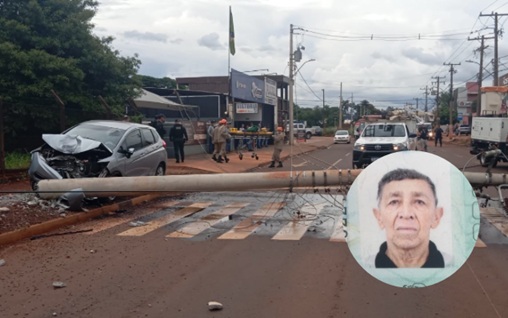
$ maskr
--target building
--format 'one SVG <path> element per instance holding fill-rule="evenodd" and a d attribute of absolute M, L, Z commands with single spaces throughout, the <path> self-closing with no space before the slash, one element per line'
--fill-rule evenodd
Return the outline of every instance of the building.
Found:
<path fill-rule="evenodd" d="M 465 87 L 460 87 L 454 90 L 457 110 L 457 121 L 462 124 L 469 125 L 472 123 L 472 119 L 473 113 L 472 108 L 473 104 L 476 104 L 478 96 L 478 82 L 467 82 Z"/>

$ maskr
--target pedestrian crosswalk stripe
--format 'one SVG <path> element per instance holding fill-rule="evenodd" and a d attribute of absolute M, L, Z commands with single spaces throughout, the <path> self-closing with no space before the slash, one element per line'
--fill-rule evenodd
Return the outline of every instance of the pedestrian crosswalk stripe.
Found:
<path fill-rule="evenodd" d="M 189 238 L 194 236 L 206 230 L 216 224 L 220 222 L 225 218 L 235 213 L 239 210 L 248 205 L 248 203 L 235 202 L 216 212 L 206 216 L 202 218 L 199 222 L 195 222 L 191 223 L 184 227 L 166 236 L 168 237 L 177 238 Z"/>
<path fill-rule="evenodd" d="M 273 202 L 265 204 L 257 211 L 249 217 L 243 220 L 230 230 L 217 238 L 220 239 L 235 239 L 237 240 L 244 239 L 254 232 L 260 225 L 262 221 L 264 221 L 272 217 L 285 205 L 284 202 Z"/>
<path fill-rule="evenodd" d="M 338 218 L 338 219 L 336 222 L 333 233 L 332 234 L 329 241 L 334 242 L 345 242 L 345 234 L 342 222 L 342 216 Z"/>
<path fill-rule="evenodd" d="M 305 216 L 314 214 L 315 215 L 319 214 L 326 203 L 320 204 L 305 204 L 300 210 L 300 215 L 304 216 L 301 218 L 295 219 L 286 224 L 276 235 L 272 237 L 272 240 L 300 240 L 301 238 L 306 232 L 309 226 L 315 221 L 314 218 L 312 220 L 308 220 Z"/>
<path fill-rule="evenodd" d="M 163 217 L 152 221 L 148 223 L 143 226 L 137 227 L 132 228 L 117 235 L 121 236 L 141 236 L 153 231 L 161 227 L 171 223 L 189 215 L 196 213 L 204 209 L 212 204 L 214 202 L 198 202 L 190 205 L 179 210 L 167 214 Z"/>
<path fill-rule="evenodd" d="M 103 219 L 90 222 L 88 225 L 92 225 L 93 231 L 83 233 L 86 235 L 91 235 L 96 233 L 101 232 L 125 223 L 130 222 L 135 219 L 139 219 L 141 215 L 133 216 L 126 216 L 118 213 L 118 217 L 108 219 L 105 223 Z M 166 201 L 151 206 L 148 208 L 144 208 L 142 216 L 146 216 L 161 210 L 167 208 L 171 207 L 178 203 L 178 201 Z"/>

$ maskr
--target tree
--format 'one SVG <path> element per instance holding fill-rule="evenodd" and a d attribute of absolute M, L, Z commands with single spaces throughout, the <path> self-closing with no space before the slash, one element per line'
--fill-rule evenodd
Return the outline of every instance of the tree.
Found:
<path fill-rule="evenodd" d="M 50 131 L 58 129 L 59 117 L 54 115 L 58 107 L 53 96 L 52 90 L 65 102 L 69 125 L 81 120 L 82 116 L 73 116 L 69 110 L 76 110 L 76 115 L 84 111 L 100 113 L 105 110 L 99 100 L 99 96 L 105 100 L 114 115 L 121 115 L 125 101 L 136 96 L 141 83 L 136 76 L 140 63 L 137 57 L 123 57 L 111 47 L 113 37 L 100 38 L 92 34 L 93 25 L 91 21 L 98 7 L 98 2 L 91 0 L 48 0 L 44 1 L 30 0 L 0 0 L 0 75 L 0 97 L 6 106 L 5 120 L 8 137 L 14 138 L 29 131 Z"/>
<path fill-rule="evenodd" d="M 155 78 L 150 76 L 142 75 L 138 75 L 139 79 L 140 80 L 143 87 L 164 88 L 168 89 L 175 88 L 177 87 L 176 82 L 176 80 L 167 77 L 159 78 Z"/>
<path fill-rule="evenodd" d="M 449 124 L 450 120 L 449 121 L 450 115 L 449 108 L 450 100 L 450 96 L 449 92 L 444 92 L 440 95 L 439 112 L 438 116 L 440 120 L 440 124 L 443 125 Z M 456 110 L 452 109 L 453 122 L 456 122 L 457 114 Z"/>

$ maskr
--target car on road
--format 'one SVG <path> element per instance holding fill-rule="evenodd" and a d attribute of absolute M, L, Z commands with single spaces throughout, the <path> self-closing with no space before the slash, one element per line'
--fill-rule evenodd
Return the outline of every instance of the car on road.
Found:
<path fill-rule="evenodd" d="M 337 130 L 335 133 L 334 138 L 334 142 L 335 144 L 343 142 L 349 144 L 351 141 L 351 136 L 347 130 Z"/>
<path fill-rule="evenodd" d="M 312 129 L 315 136 L 322 136 L 323 134 L 323 129 L 319 126 L 312 126 L 311 129 Z"/>
<path fill-rule="evenodd" d="M 82 122 L 60 134 L 43 134 L 42 138 L 45 143 L 40 147 L 31 152 L 31 163 L 28 171 L 33 189 L 37 191 L 37 184 L 40 180 L 49 179 L 84 178 L 119 176 L 148 176 L 152 175 L 159 176 L 165 175 L 167 158 L 166 143 L 152 126 L 127 122 L 100 120 Z"/>
<path fill-rule="evenodd" d="M 466 136 L 471 134 L 471 126 L 469 125 L 460 125 L 457 130 L 456 133 L 458 135 L 462 135 L 462 134 L 466 135 Z"/>
<path fill-rule="evenodd" d="M 354 144 L 353 153 L 353 168 L 363 168 L 381 157 L 397 151 L 414 150 L 416 147 L 415 142 L 416 134 L 409 132 L 409 128 L 405 123 L 397 122 L 378 122 L 369 124 L 364 128 L 361 134 Z"/>

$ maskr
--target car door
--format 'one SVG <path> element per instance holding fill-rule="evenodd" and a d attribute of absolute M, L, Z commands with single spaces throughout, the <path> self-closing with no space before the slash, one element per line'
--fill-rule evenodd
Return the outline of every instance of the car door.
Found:
<path fill-rule="evenodd" d="M 147 155 L 147 147 L 144 145 L 141 130 L 138 128 L 136 128 L 127 133 L 127 134 L 121 147 L 125 150 L 133 149 L 133 154 L 129 157 L 126 155 L 124 158 L 124 167 L 123 176 L 139 176 L 148 175 L 151 168 L 149 159 Z"/>
<path fill-rule="evenodd" d="M 146 175 L 152 175 L 155 173 L 156 169 L 160 162 L 165 160 L 164 153 L 166 151 L 157 141 L 158 137 L 154 135 L 154 131 L 148 128 L 141 128 L 141 133 L 143 140 L 143 147 L 145 151 L 145 157 L 144 161 L 148 167 L 148 170 L 146 171 Z"/>

